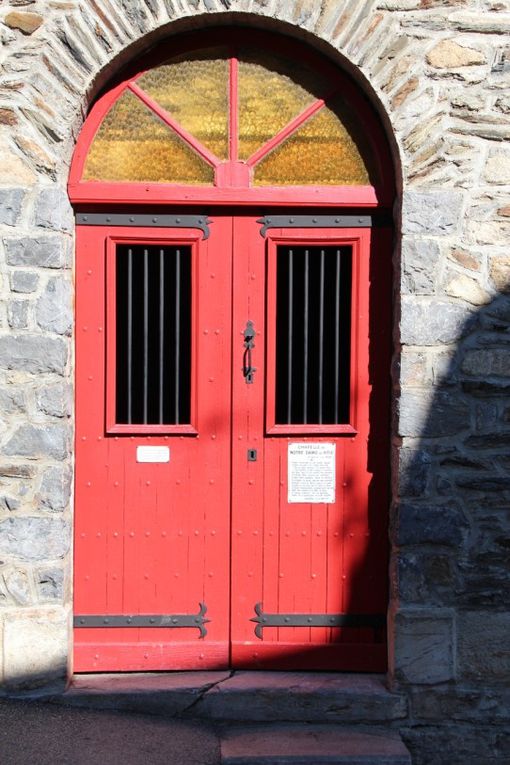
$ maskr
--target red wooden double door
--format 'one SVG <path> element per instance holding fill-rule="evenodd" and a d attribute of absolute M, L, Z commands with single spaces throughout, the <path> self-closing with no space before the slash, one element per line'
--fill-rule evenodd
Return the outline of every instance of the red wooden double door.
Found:
<path fill-rule="evenodd" d="M 75 671 L 149 670 L 241 667 L 338 669 L 379 671 L 385 668 L 385 623 L 387 567 L 389 308 L 386 231 L 372 227 L 370 217 L 239 214 L 192 215 L 78 214 L 76 349 L 77 383 L 75 589 Z"/>

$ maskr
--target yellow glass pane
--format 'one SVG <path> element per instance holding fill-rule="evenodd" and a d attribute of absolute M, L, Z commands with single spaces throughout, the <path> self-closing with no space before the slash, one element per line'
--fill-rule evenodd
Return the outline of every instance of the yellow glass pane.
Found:
<path fill-rule="evenodd" d="M 273 185 L 366 185 L 371 183 L 371 174 L 362 155 L 361 149 L 366 159 L 367 153 L 366 148 L 362 149 L 352 137 L 352 128 L 347 126 L 349 119 L 343 120 L 330 108 L 324 107 L 295 133 L 266 157 L 254 169 L 254 184 L 258 186 Z M 358 128 L 356 135 L 363 132 Z"/>
<path fill-rule="evenodd" d="M 191 184 L 212 184 L 214 179 L 214 170 L 186 145 L 181 139 L 135 96 L 129 92 L 125 92 L 115 103 L 104 119 L 92 143 L 87 159 L 83 176 L 84 180 L 161 182 Z"/>
<path fill-rule="evenodd" d="M 196 59 L 183 60 L 162 65 L 144 74 L 137 80 L 137 84 L 160 105 L 186 130 L 222 160 L 228 157 L 228 114 L 229 96 L 228 92 L 229 66 L 227 59 Z"/>
<path fill-rule="evenodd" d="M 278 57 L 259 52 L 258 56 L 243 54 L 239 63 L 238 86 L 239 114 L 239 159 L 247 159 L 262 145 L 275 135 L 309 105 L 319 98 L 325 95 L 325 85 L 314 73 L 295 62 L 291 63 Z"/>

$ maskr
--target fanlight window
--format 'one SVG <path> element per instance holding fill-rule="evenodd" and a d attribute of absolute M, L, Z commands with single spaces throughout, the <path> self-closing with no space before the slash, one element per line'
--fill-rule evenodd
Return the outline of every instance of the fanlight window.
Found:
<path fill-rule="evenodd" d="M 342 93 L 341 86 L 334 87 L 328 79 L 298 62 L 247 48 L 233 57 L 220 50 L 205 51 L 173 59 L 129 79 L 97 130 L 86 159 L 82 180 L 110 182 L 148 182 L 215 186 L 370 185 L 375 183 L 372 157 L 368 144 L 363 141 L 363 127 Z"/>

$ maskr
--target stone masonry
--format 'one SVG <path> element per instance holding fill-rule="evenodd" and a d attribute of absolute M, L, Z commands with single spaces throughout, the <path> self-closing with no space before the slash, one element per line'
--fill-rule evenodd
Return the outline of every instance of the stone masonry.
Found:
<path fill-rule="evenodd" d="M 345 65 L 378 108 L 392 144 L 399 187 L 396 207 L 393 480 L 389 684 L 408 696 L 408 714 L 400 727 L 417 763 L 481 764 L 509 762 L 510 594 L 508 570 L 510 517 L 510 257 L 507 250 L 510 233 L 510 2 L 506 0 L 5 0 L 0 7 L 0 457 L 0 685 L 8 691 L 30 687 L 62 687 L 69 673 L 72 551 L 73 218 L 65 187 L 76 136 L 94 96 L 127 60 L 166 36 L 188 28 L 225 23 L 269 27 L 305 39 Z"/>

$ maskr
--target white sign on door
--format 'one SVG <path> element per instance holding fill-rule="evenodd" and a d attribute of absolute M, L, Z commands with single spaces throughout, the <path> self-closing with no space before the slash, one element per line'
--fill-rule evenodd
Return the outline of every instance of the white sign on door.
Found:
<path fill-rule="evenodd" d="M 336 445 L 332 443 L 290 443 L 288 447 L 288 503 L 334 503 L 336 490 Z"/>
<path fill-rule="evenodd" d="M 138 446 L 136 452 L 136 461 L 139 463 L 168 463 L 170 460 L 170 451 L 169 447 L 163 446 Z"/>

